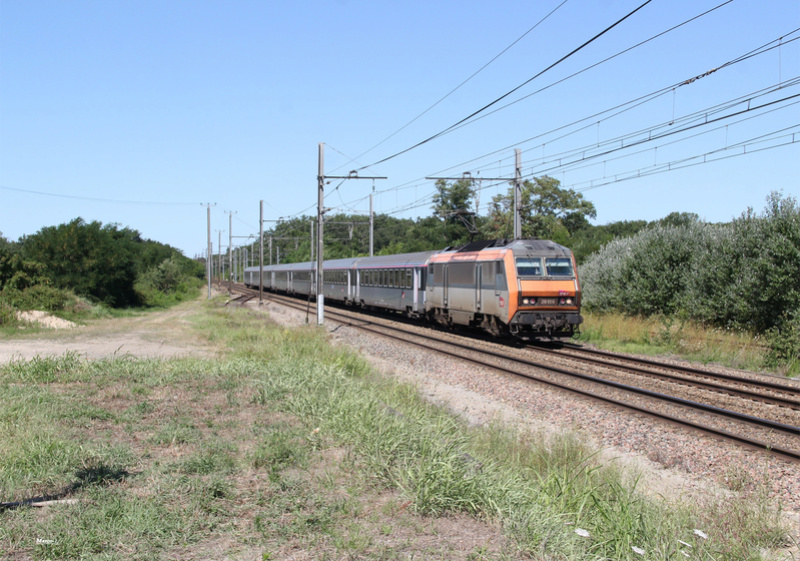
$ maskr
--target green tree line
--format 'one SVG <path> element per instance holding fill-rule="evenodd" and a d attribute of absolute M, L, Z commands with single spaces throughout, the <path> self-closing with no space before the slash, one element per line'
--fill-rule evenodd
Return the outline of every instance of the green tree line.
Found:
<path fill-rule="evenodd" d="M 468 178 L 451 182 L 439 180 L 432 200 L 431 215 L 414 219 L 399 218 L 377 213 L 374 218 L 374 254 L 381 255 L 433 250 L 459 246 L 473 240 L 513 238 L 513 187 L 509 186 L 506 192 L 493 197 L 486 215 L 477 214 L 475 208 L 477 184 Z M 579 263 L 612 239 L 632 235 L 649 225 L 647 221 L 625 221 L 596 226 L 588 221 L 597 217 L 594 205 L 574 190 L 561 188 L 557 179 L 544 176 L 524 181 L 521 188 L 521 209 L 522 237 L 548 239 L 572 248 Z M 369 218 L 363 215 L 339 213 L 325 216 L 325 257 L 330 259 L 369 255 Z M 311 223 L 316 221 L 316 216 L 304 216 L 280 222 L 264 234 L 273 240 L 272 262 L 286 263 L 308 261 L 311 257 Z M 258 244 L 254 242 L 248 249 L 258 255 Z M 268 249 L 265 248 L 265 260 L 269 262 Z"/>
<path fill-rule="evenodd" d="M 8 322 L 13 309 L 41 309 L 56 311 L 77 307 L 97 304 L 113 308 L 121 308 L 164 304 L 197 289 L 204 274 L 203 265 L 182 255 L 180 251 L 161 243 L 142 238 L 138 231 L 96 221 L 87 223 L 79 217 L 67 223 L 43 228 L 33 235 L 22 237 L 17 243 L 0 236 L 0 299 L 4 312 L 0 312 L 0 323 L 4 317 Z"/>

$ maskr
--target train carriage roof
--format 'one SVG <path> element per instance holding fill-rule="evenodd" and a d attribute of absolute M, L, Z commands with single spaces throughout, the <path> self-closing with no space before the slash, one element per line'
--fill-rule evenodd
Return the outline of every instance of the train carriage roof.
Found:
<path fill-rule="evenodd" d="M 478 260 L 482 258 L 498 258 L 503 250 L 511 250 L 516 254 L 534 252 L 541 256 L 569 256 L 571 253 L 569 249 L 550 240 L 528 239 L 510 240 L 501 239 L 475 242 L 456 248 L 442 250 L 369 257 L 362 257 L 325 260 L 324 270 L 388 268 L 425 267 L 434 255 L 436 260 L 440 262 Z M 316 262 L 306 262 L 264 266 L 265 272 L 298 271 L 311 271 L 316 269 Z M 249 267 L 244 270 L 257 272 L 259 267 Z"/>
<path fill-rule="evenodd" d="M 360 258 L 357 262 L 356 267 L 360 269 L 377 268 L 419 267 L 425 266 L 430 256 L 440 252 L 437 251 L 421 252 Z"/>

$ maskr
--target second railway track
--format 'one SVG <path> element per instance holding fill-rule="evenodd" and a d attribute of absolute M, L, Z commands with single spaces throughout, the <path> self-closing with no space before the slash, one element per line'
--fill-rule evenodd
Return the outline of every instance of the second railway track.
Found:
<path fill-rule="evenodd" d="M 515 376 L 519 376 L 682 426 L 751 447 L 759 448 L 793 461 L 800 461 L 800 403 L 796 385 L 766 380 L 762 386 L 759 381 L 737 377 L 723 381 L 724 375 L 708 371 L 674 366 L 645 360 L 646 366 L 630 364 L 633 359 L 624 356 L 578 357 L 582 348 L 569 347 L 555 352 L 540 348 L 527 349 L 470 339 L 466 342 L 448 333 L 400 325 L 385 318 L 369 316 L 347 309 L 331 308 L 325 313 L 334 321 L 384 337 L 388 337 Z M 281 304 L 308 312 L 315 309 L 315 304 L 265 292 Z M 247 299 L 257 296 L 259 292 L 239 285 L 234 288 Z M 542 360 L 547 355 L 553 355 L 554 360 Z"/>

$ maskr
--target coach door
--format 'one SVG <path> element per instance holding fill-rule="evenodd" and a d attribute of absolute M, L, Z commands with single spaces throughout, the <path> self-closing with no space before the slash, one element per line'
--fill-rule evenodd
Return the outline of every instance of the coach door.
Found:
<path fill-rule="evenodd" d="M 481 288 L 482 282 L 482 266 L 480 263 L 476 263 L 475 270 L 475 311 L 480 312 L 482 308 Z"/>
<path fill-rule="evenodd" d="M 449 267 L 447 264 L 443 264 L 443 307 L 446 308 L 449 306 Z"/>

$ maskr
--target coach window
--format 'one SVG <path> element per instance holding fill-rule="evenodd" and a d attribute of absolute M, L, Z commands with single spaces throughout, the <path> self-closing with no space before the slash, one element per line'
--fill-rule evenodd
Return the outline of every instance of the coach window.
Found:
<path fill-rule="evenodd" d="M 466 287 L 475 286 L 475 263 L 455 263 L 451 265 L 449 282 L 450 286 L 457 287 Z"/>
<path fill-rule="evenodd" d="M 411 269 L 407 269 L 406 271 L 405 269 L 405 279 L 404 288 L 410 289 L 413 288 L 413 284 L 412 271 Z"/>
<path fill-rule="evenodd" d="M 442 286 L 444 281 L 444 265 L 440 264 L 435 264 L 434 267 L 433 281 L 434 285 Z"/>

